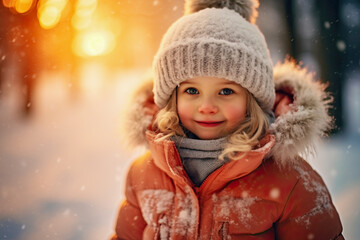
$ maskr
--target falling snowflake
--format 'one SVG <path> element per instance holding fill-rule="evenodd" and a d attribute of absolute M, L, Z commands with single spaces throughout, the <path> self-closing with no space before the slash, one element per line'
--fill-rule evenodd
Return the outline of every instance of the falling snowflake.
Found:
<path fill-rule="evenodd" d="M 338 174 L 337 170 L 336 169 L 332 169 L 330 172 L 330 175 L 335 178 Z"/>
<path fill-rule="evenodd" d="M 271 190 L 269 194 L 270 197 L 274 199 L 277 199 L 280 195 L 280 190 L 278 188 L 275 188 L 271 189 Z"/>
<path fill-rule="evenodd" d="M 241 195 L 244 199 L 245 198 L 249 196 L 248 192 L 247 191 L 243 191 Z"/>
<path fill-rule="evenodd" d="M 331 25 L 329 25 L 331 24 L 327 21 L 324 22 L 324 27 L 327 29 L 329 29 Z"/>
<path fill-rule="evenodd" d="M 314 239 L 314 234 L 310 233 L 309 235 L 308 233 L 307 239 L 311 240 Z"/>
<path fill-rule="evenodd" d="M 346 43 L 342 40 L 338 40 L 336 44 L 339 51 L 345 51 L 346 47 Z"/>
<path fill-rule="evenodd" d="M 61 214 L 64 216 L 68 216 L 70 213 L 70 209 L 68 209 L 64 210 L 65 211 Z"/>

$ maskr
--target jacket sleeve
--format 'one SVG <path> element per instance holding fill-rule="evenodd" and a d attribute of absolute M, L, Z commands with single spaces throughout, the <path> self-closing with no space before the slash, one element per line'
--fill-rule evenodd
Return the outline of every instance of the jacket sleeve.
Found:
<path fill-rule="evenodd" d="M 300 176 L 289 196 L 282 215 L 275 225 L 277 239 L 294 239 L 294 235 L 298 239 L 344 239 L 342 235 L 342 227 L 339 216 L 333 204 L 328 190 L 320 176 L 312 169 L 308 169 L 304 170 L 299 168 L 299 172 Z"/>
<path fill-rule="evenodd" d="M 112 236 L 111 240 L 130 239 L 142 239 L 142 235 L 145 227 L 146 227 L 146 223 L 143 218 L 138 202 L 136 195 L 134 190 L 135 190 L 132 180 L 132 174 L 134 170 L 134 166 L 132 166 L 129 171 L 126 180 L 125 195 L 125 199 L 122 203 L 120 207 L 115 228 L 115 232 L 114 236 Z"/>

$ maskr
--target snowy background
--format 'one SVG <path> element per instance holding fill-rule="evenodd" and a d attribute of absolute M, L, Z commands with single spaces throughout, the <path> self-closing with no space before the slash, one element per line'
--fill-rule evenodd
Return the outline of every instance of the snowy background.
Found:
<path fill-rule="evenodd" d="M 81 95 L 74 99 L 69 98 L 67 88 L 61 76 L 46 76 L 40 81 L 34 102 L 37 106 L 36 113 L 31 119 L 25 119 L 21 116 L 19 99 L 18 95 L 20 91 L 13 85 L 1 99 L 0 128 L 0 234 L 1 239 L 106 239 L 112 232 L 118 206 L 122 196 L 123 180 L 128 162 L 134 157 L 121 146 L 119 135 L 119 112 L 125 101 L 124 97 L 129 86 L 129 82 L 134 82 L 139 77 L 134 73 L 128 73 L 113 77 L 118 80 L 100 91 Z"/>
<path fill-rule="evenodd" d="M 48 30 L 43 38 L 47 41 L 45 45 L 40 39 L 34 42 L 46 46 L 46 67 L 35 75 L 36 81 L 32 99 L 26 106 L 32 112 L 24 113 L 24 87 L 21 81 L 21 67 L 24 63 L 16 60 L 16 54 L 0 50 L 1 81 L 0 96 L 0 240 L 32 240 L 39 239 L 80 240 L 84 239 L 95 240 L 109 238 L 112 234 L 118 207 L 123 195 L 124 177 L 131 160 L 144 150 L 130 151 L 121 143 L 119 125 L 123 116 L 122 111 L 127 102 L 132 89 L 142 78 L 150 65 L 153 54 L 157 47 L 161 34 L 172 21 L 182 15 L 182 0 L 164 1 L 149 1 L 151 12 L 157 16 L 164 16 L 157 22 L 142 13 L 142 1 L 133 1 L 136 10 L 142 16 L 142 20 L 130 21 L 126 24 L 131 27 L 131 31 L 123 26 L 123 38 L 118 38 L 120 49 L 115 48 L 113 55 L 107 58 L 100 56 L 96 57 L 76 58 L 78 81 L 74 83 L 74 72 L 68 66 L 70 56 L 60 54 L 64 47 L 55 41 L 59 39 L 67 44 L 59 35 L 59 29 L 67 29 L 68 22 L 63 21 L 53 30 Z M 346 65 L 353 67 L 347 69 L 341 91 L 343 125 L 341 131 L 318 143 L 318 153 L 316 157 L 308 160 L 321 175 L 328 187 L 341 218 L 346 239 L 359 239 L 360 233 L 360 62 L 358 53 L 354 59 L 347 59 Z M 266 6 L 260 16 L 273 21 L 259 20 L 259 24 L 264 30 L 274 62 L 283 59 L 287 52 L 283 42 L 289 42 L 284 36 L 284 21 L 278 13 L 278 6 Z M 346 33 L 356 32 L 360 25 L 359 5 L 350 4 L 354 1 L 346 0 L 343 9 L 343 19 L 352 30 Z M 123 15 L 131 18 L 127 8 L 120 4 L 127 1 L 114 1 L 113 5 L 99 8 L 113 19 Z M 335 40 L 335 49 L 341 53 L 359 51 L 349 39 Z M 317 71 L 319 67 L 314 57 L 304 51 L 303 60 L 306 66 Z M 0 29 L 7 22 L 0 11 Z M 333 22 L 325 20 L 324 25 L 326 29 L 331 29 Z M 304 32 L 303 36 L 312 37 L 314 31 Z M 53 55 L 49 49 L 52 45 L 58 48 Z M 306 22 L 312 26 L 311 17 L 305 15 Z M 120 7 L 124 9 L 119 14 L 113 11 Z M 311 4 L 311 0 L 293 2 Z M 144 46 L 145 40 L 153 43 Z M 18 28 L 11 28 L 18 34 Z M 151 24 L 140 28 L 145 23 Z"/>

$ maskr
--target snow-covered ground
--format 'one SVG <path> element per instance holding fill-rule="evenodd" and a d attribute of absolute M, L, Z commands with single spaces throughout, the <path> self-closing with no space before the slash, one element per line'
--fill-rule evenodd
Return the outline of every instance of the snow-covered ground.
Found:
<path fill-rule="evenodd" d="M 120 111 L 124 103 L 123 99 L 134 81 L 139 77 L 135 74 L 123 74 L 119 76 L 113 76 L 113 80 L 101 80 L 107 81 L 107 85 L 97 84 L 98 88 L 72 96 L 64 76 L 54 74 L 40 79 L 33 105 L 34 109 L 33 116 L 27 120 L 22 117 L 19 107 L 19 92 L 14 85 L 10 87 L 6 84 L 0 108 L 0 239 L 77 239 L 106 239 L 112 233 L 117 209 L 122 195 L 123 177 L 126 172 L 127 164 L 132 157 L 130 153 L 121 147 L 118 127 L 120 120 Z M 97 81 L 95 77 L 88 81 Z"/>
<path fill-rule="evenodd" d="M 0 102 L 0 239 L 23 240 L 47 239 L 76 240 L 86 239 L 95 240 L 109 238 L 113 230 L 117 211 L 122 195 L 125 174 L 130 160 L 141 151 L 131 152 L 120 143 L 119 126 L 121 119 L 121 112 L 131 89 L 141 77 L 143 70 L 116 74 L 106 74 L 96 71 L 96 66 L 91 66 L 93 72 L 88 75 L 80 93 L 72 94 L 66 79 L 66 74 L 50 73 L 39 76 L 35 99 L 31 107 L 34 107 L 34 114 L 28 119 L 23 118 L 19 109 L 19 92 L 16 84 L 7 82 L 3 85 L 4 89 Z M 360 165 L 360 130 L 356 128 L 349 134 L 339 135 L 319 145 L 318 157 L 310 161 L 323 177 L 329 188 L 344 225 L 344 234 L 347 239 L 357 239 L 360 234 L 360 174 L 358 174 Z"/>

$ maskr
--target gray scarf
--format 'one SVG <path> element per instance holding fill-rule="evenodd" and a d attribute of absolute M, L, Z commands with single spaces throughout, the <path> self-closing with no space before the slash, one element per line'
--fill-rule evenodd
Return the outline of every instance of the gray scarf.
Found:
<path fill-rule="evenodd" d="M 187 173 L 189 177 L 198 188 L 202 183 L 210 174 L 221 166 L 229 160 L 220 161 L 218 158 L 224 148 L 225 143 L 227 142 L 227 138 L 223 138 L 212 140 L 206 140 L 194 139 L 185 137 L 177 136 L 172 136 L 171 138 L 174 142 L 178 151 L 183 164 L 184 168 Z"/>

